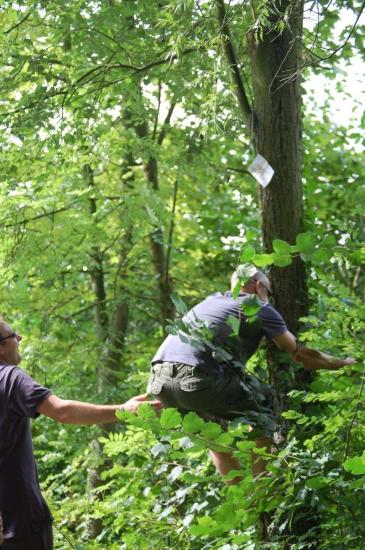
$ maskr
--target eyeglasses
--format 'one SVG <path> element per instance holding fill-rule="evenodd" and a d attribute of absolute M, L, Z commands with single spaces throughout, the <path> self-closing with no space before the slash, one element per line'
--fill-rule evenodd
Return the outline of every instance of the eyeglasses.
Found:
<path fill-rule="evenodd" d="M 0 337 L 0 342 L 10 338 L 15 338 L 20 340 L 21 338 L 22 337 L 17 334 L 17 333 L 14 332 L 6 336 L 2 337 Z"/>

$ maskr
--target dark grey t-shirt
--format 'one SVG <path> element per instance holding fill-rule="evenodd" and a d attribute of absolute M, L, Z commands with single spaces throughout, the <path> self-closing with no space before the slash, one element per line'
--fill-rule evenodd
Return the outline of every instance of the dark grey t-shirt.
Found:
<path fill-rule="evenodd" d="M 244 366 L 246 362 L 256 351 L 263 337 L 271 339 L 283 333 L 288 329 L 282 317 L 269 303 L 261 302 L 261 307 L 253 323 L 242 313 L 241 304 L 251 295 L 241 294 L 235 301 L 228 291 L 224 296 L 220 293 L 211 295 L 188 312 L 184 318 L 187 323 L 193 323 L 197 319 L 207 323 L 213 330 L 215 334 L 213 341 L 222 348 L 227 350 L 232 357 L 234 361 Z M 152 364 L 165 361 L 170 362 L 178 362 L 199 367 L 207 371 L 216 372 L 222 370 L 222 362 L 213 358 L 212 350 L 208 348 L 202 349 L 182 340 L 181 335 L 169 335 L 161 345 L 153 359 Z M 240 320 L 239 334 L 234 337 L 231 327 L 227 324 L 227 320 L 230 315 Z"/>
<path fill-rule="evenodd" d="M 37 416 L 36 410 L 39 405 L 52 392 L 36 382 L 22 370 L 16 366 L 6 365 L 0 365 L 0 512 L 3 518 L 4 530 L 4 538 L 23 537 L 52 519 L 47 505 L 41 494 L 37 477 L 37 473 L 32 444 L 29 418 L 33 418 Z"/>

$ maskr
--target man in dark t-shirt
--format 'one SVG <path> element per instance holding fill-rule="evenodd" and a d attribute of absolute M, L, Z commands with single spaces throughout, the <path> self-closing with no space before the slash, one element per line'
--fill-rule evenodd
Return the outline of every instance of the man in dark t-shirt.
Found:
<path fill-rule="evenodd" d="M 29 419 L 42 414 L 62 423 L 79 424 L 99 424 L 117 421 L 115 413 L 119 410 L 135 411 L 141 403 L 146 402 L 147 394 L 132 398 L 122 405 L 99 405 L 62 399 L 53 394 L 50 390 L 40 385 L 17 366 L 22 361 L 18 346 L 21 339 L 4 321 L 0 319 L 0 550 L 52 550 L 52 541 L 51 514 L 39 488 L 36 466 L 33 451 Z M 155 408 L 160 408 L 160 402 L 153 400 L 150 404 Z"/>
<path fill-rule="evenodd" d="M 336 369 L 353 361 L 349 359 L 342 361 L 306 348 L 299 349 L 296 339 L 288 330 L 282 316 L 268 302 L 271 287 L 268 277 L 254 266 L 242 266 L 233 274 L 231 282 L 232 290 L 240 291 L 234 299 L 232 292 L 211 295 L 188 312 L 170 335 L 163 342 L 152 361 L 152 371 L 147 390 L 166 406 L 176 407 L 183 413 L 194 411 L 204 418 L 222 422 L 239 417 L 244 419 L 259 435 L 255 446 L 268 446 L 275 426 L 271 396 L 271 388 L 254 376 L 245 373 L 246 362 L 257 350 L 263 337 L 273 341 L 279 348 L 291 353 L 294 359 L 309 369 Z M 210 451 L 213 461 L 218 471 L 222 474 L 241 467 L 232 454 Z M 262 472 L 263 464 L 258 462 L 253 468 L 253 474 Z"/>

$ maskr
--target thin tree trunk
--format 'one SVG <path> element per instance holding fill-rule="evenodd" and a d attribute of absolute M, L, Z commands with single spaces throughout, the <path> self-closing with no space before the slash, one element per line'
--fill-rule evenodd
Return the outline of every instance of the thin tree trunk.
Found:
<path fill-rule="evenodd" d="M 90 252 L 91 264 L 90 270 L 92 287 L 95 297 L 95 322 L 98 344 L 100 348 L 100 359 L 97 369 L 97 392 L 102 393 L 105 388 L 106 380 L 106 376 L 105 367 L 103 359 L 108 331 L 109 322 L 106 307 L 106 296 L 102 255 L 98 246 L 93 245 Z M 96 500 L 95 491 L 101 483 L 99 469 L 101 451 L 100 442 L 95 438 L 91 443 L 91 463 L 88 469 L 87 476 L 87 489 L 88 499 L 91 505 Z M 101 533 L 102 527 L 102 523 L 101 519 L 90 518 L 87 523 L 86 527 L 88 540 L 94 540 Z M 84 165 L 83 171 L 85 183 L 89 188 L 94 189 L 94 177 L 92 168 L 88 165 Z M 97 210 L 96 199 L 91 195 L 90 202 L 90 211 L 96 223 L 95 217 Z"/>
<path fill-rule="evenodd" d="M 149 236 L 152 263 L 158 289 L 160 316 L 163 333 L 166 334 L 166 320 L 174 318 L 175 313 L 174 306 L 171 300 L 172 289 L 172 285 L 167 262 L 163 231 L 161 225 L 152 231 Z M 144 170 L 147 180 L 155 193 L 159 192 L 159 187 L 158 166 L 157 159 L 150 154 L 144 162 Z M 142 139 L 147 138 L 149 134 L 148 124 L 145 121 L 137 123 L 133 122 L 133 114 L 129 111 L 125 111 L 124 117 L 125 125 L 134 129 L 138 137 Z M 166 118 L 165 122 L 157 139 L 157 144 L 161 145 L 165 135 L 167 127 L 170 121 L 174 104 L 172 104 Z M 141 90 L 139 99 L 143 100 Z"/>
<path fill-rule="evenodd" d="M 90 270 L 92 287 L 95 297 L 95 324 L 98 341 L 101 349 L 101 359 L 105 354 L 105 346 L 108 334 L 109 322 L 106 305 L 106 296 L 102 254 L 99 247 L 94 245 L 91 248 L 90 254 L 91 262 Z M 105 385 L 105 375 L 104 362 L 102 359 L 99 363 L 97 375 L 97 389 L 98 393 L 102 393 Z M 85 165 L 83 170 L 85 182 L 92 190 L 94 187 L 94 176 L 90 165 Z M 96 197 L 91 197 L 89 201 L 91 214 L 95 217 L 97 212 Z"/>

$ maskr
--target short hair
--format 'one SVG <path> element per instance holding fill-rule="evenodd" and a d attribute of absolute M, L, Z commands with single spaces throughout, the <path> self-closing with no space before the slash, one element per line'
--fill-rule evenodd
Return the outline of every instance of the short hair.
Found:
<path fill-rule="evenodd" d="M 231 289 L 233 289 L 240 283 L 243 288 L 248 282 L 254 282 L 259 281 L 263 284 L 270 289 L 271 287 L 270 281 L 266 274 L 262 271 L 257 269 L 256 265 L 250 264 L 241 264 L 236 268 L 231 277 Z"/>

